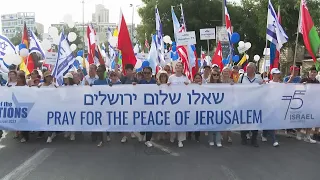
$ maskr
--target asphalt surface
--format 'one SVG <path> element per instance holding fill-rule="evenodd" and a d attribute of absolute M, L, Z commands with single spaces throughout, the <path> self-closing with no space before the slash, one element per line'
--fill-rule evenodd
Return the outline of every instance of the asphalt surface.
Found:
<path fill-rule="evenodd" d="M 280 147 L 274 148 L 270 142 L 263 143 L 259 141 L 260 147 L 256 148 L 249 146 L 242 146 L 240 143 L 240 138 L 238 134 L 233 134 L 233 144 L 224 143 L 224 148 L 208 147 L 206 138 L 203 134 L 200 142 L 190 141 L 186 141 L 183 148 L 179 148 L 174 144 L 164 141 L 157 142 L 156 147 L 148 148 L 142 143 L 130 139 L 128 143 L 124 144 L 120 144 L 120 136 L 116 133 L 112 134 L 112 141 L 100 148 L 96 147 L 96 143 L 91 142 L 90 134 L 77 134 L 77 139 L 73 142 L 66 140 L 63 136 L 59 136 L 50 144 L 46 144 L 44 139 L 38 139 L 34 136 L 31 136 L 31 140 L 26 144 L 22 144 L 16 140 L 12 139 L 12 134 L 8 133 L 0 142 L 0 180 L 111 180 L 302 180 L 319 180 L 320 150 L 320 144 L 311 144 L 282 136 L 278 136 Z"/>

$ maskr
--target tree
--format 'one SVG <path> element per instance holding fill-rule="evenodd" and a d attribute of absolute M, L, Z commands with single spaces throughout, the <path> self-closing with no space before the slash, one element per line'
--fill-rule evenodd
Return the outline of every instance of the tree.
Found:
<path fill-rule="evenodd" d="M 15 33 L 17 34 L 12 38 L 10 40 L 14 45 L 18 45 L 21 44 L 22 37 L 22 33 L 21 32 L 17 32 L 19 33 Z"/>
<path fill-rule="evenodd" d="M 59 35 L 62 31 L 62 27 L 64 29 L 64 33 L 66 37 L 70 32 L 72 32 L 76 33 L 77 37 L 75 41 L 74 41 L 69 44 L 73 44 L 77 45 L 77 50 L 75 51 L 80 50 L 79 45 L 81 45 L 81 49 L 82 49 L 83 43 L 82 36 L 80 36 L 80 31 L 76 30 L 78 29 L 74 27 L 73 28 L 69 28 L 68 25 L 63 25 L 63 26 L 58 28 L 59 32 Z"/>

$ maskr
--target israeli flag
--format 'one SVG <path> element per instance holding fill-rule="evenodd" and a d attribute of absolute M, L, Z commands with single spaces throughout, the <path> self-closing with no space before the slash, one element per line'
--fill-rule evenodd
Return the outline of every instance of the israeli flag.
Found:
<path fill-rule="evenodd" d="M 8 65 L 3 61 L 3 57 L 7 54 L 16 54 L 16 52 L 15 47 L 7 37 L 3 35 L 0 35 L 0 71 L 4 72 L 5 73 L 9 72 L 9 68 L 8 70 L 9 65 Z"/>
<path fill-rule="evenodd" d="M 44 58 L 45 60 L 45 52 L 42 47 L 41 48 L 40 42 L 36 35 L 35 35 L 33 31 L 30 30 L 29 33 L 30 31 L 29 35 L 30 33 L 30 47 L 29 45 L 30 53 L 31 53 L 35 52 L 41 54 L 43 60 Z"/>
<path fill-rule="evenodd" d="M 272 4 L 270 0 L 269 0 L 268 5 L 268 9 L 267 24 L 267 28 L 266 39 L 276 45 L 278 51 L 279 50 L 280 50 L 284 44 L 288 41 L 288 37 L 280 24 L 275 11 Z"/>
<path fill-rule="evenodd" d="M 72 66 L 75 60 L 75 59 L 68 43 L 67 39 L 64 34 L 64 32 L 62 32 L 60 36 L 60 40 L 58 48 L 58 54 L 55 66 L 51 75 L 57 79 L 57 83 L 60 87 L 63 83 L 63 74 L 69 70 L 70 66 Z"/>

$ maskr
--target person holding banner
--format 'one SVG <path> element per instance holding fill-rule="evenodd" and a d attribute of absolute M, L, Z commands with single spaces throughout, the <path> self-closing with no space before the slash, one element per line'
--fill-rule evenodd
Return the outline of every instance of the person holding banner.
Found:
<path fill-rule="evenodd" d="M 116 63 L 115 67 L 115 71 L 118 75 L 122 84 L 133 84 L 138 82 L 137 78 L 134 75 L 134 65 L 130 64 L 126 64 L 125 67 L 125 71 L 126 75 L 122 75 L 118 68 L 118 64 Z M 121 142 L 123 143 L 127 142 L 127 133 L 122 133 L 123 138 L 122 136 Z M 135 138 L 135 137 L 134 133 L 131 133 L 131 138 Z M 142 141 L 142 138 L 137 137 L 139 138 L 139 141 Z M 116 54 L 118 54 L 117 52 Z M 117 60 L 117 57 L 116 58 Z"/>
<path fill-rule="evenodd" d="M 169 77 L 168 82 L 168 86 L 173 85 L 186 85 L 190 84 L 190 79 L 189 81 L 188 77 L 183 74 L 183 66 L 182 62 L 177 62 L 175 66 L 175 74 L 173 74 Z M 182 148 L 183 146 L 183 141 L 187 140 L 186 139 L 186 133 L 184 132 L 171 132 L 170 135 L 170 142 L 174 143 L 176 136 L 177 136 L 178 143 L 178 147 Z"/>
<path fill-rule="evenodd" d="M 94 81 L 98 79 L 98 77 L 96 73 L 97 69 L 97 66 L 95 64 L 91 64 L 89 67 L 89 74 L 84 77 L 84 82 L 83 80 L 84 85 L 91 85 L 95 82 Z"/>
<path fill-rule="evenodd" d="M 43 74 L 43 83 L 40 83 L 38 86 L 38 88 L 53 88 L 53 87 L 57 88 L 58 87 L 54 84 L 53 79 L 53 78 L 50 71 L 45 71 Z M 59 132 L 49 132 L 47 139 L 47 143 L 51 143 L 52 141 L 56 136 Z M 39 132 L 38 137 L 38 138 L 42 138 L 44 133 L 45 132 Z"/>
<path fill-rule="evenodd" d="M 263 130 L 261 136 L 262 143 L 263 142 L 267 142 L 267 137 L 269 134 L 272 139 L 272 142 L 274 147 L 278 147 L 279 145 L 279 143 L 276 138 L 276 131 L 274 130 Z M 272 80 L 268 81 L 268 83 L 281 83 L 280 80 L 281 73 L 279 69 L 277 68 L 273 68 L 270 72 L 272 76 Z"/>
<path fill-rule="evenodd" d="M 203 84 L 209 83 L 210 79 L 211 75 L 210 77 L 211 73 L 211 69 L 209 65 L 205 65 L 203 68 L 203 75 L 202 73 Z"/>
<path fill-rule="evenodd" d="M 201 74 L 197 73 L 196 73 L 193 78 L 194 82 L 193 80 L 193 84 L 195 84 L 202 85 L 202 81 L 203 81 Z M 190 140 L 192 139 L 192 134 L 194 134 L 195 138 L 196 141 L 199 142 L 200 142 L 200 131 L 195 131 L 197 132 L 188 132 L 188 136 L 187 139 Z"/>
<path fill-rule="evenodd" d="M 97 73 L 96 74 L 98 75 L 98 79 L 93 82 L 94 87 L 95 86 L 100 85 L 110 85 L 110 83 L 109 79 L 105 78 L 105 75 L 106 69 L 104 65 L 100 65 L 97 69 Z M 92 141 L 99 140 L 99 142 L 97 146 L 100 147 L 103 145 L 103 132 L 92 132 Z M 111 133 L 107 132 L 107 142 L 111 141 L 110 134 Z"/>
<path fill-rule="evenodd" d="M 301 77 L 299 75 L 300 68 L 295 66 L 291 66 L 290 69 L 291 76 L 290 74 L 290 76 L 286 76 L 283 81 L 283 82 L 288 83 L 300 83 L 301 79 Z"/>
<path fill-rule="evenodd" d="M 26 78 L 24 73 L 18 73 L 17 76 L 17 81 L 16 86 L 20 86 L 19 87 L 23 86 L 27 86 Z M 22 138 L 21 138 L 20 142 L 23 143 L 27 142 L 29 139 L 29 131 L 25 131 L 21 132 L 21 134 Z"/>
<path fill-rule="evenodd" d="M 156 77 L 157 81 L 157 85 L 159 86 L 162 85 L 166 85 L 168 83 L 168 79 L 169 77 L 167 71 L 161 70 L 157 73 Z M 166 133 L 164 132 L 158 132 L 156 137 L 157 137 L 157 140 L 162 140 L 166 139 Z"/>
<path fill-rule="evenodd" d="M 39 74 L 38 70 L 34 69 L 31 73 L 30 76 L 30 80 L 29 78 L 27 82 L 28 86 L 36 86 L 39 84 L 35 84 L 35 80 L 39 78 Z"/>
<path fill-rule="evenodd" d="M 152 76 L 152 68 L 150 67 L 144 67 L 143 69 L 144 79 L 140 80 L 139 83 L 140 84 L 155 84 L 157 83 L 155 79 Z M 151 147 L 153 146 L 151 142 L 152 134 L 154 133 L 150 132 L 142 132 L 140 133 L 143 137 L 144 135 L 146 136 L 146 140 L 145 144 L 147 147 Z"/>
<path fill-rule="evenodd" d="M 209 146 L 214 146 L 216 142 L 217 147 L 222 147 L 221 138 L 221 134 L 220 132 L 216 132 L 210 131 L 209 133 L 208 131 L 209 142 Z M 213 69 L 211 73 L 210 80 L 210 84 L 222 83 L 220 75 L 220 71 L 216 69 Z"/>
<path fill-rule="evenodd" d="M 226 66 L 222 69 L 221 76 L 221 82 L 224 83 L 232 84 L 233 86 L 234 82 L 234 79 L 233 79 L 230 77 L 233 72 L 228 66 Z M 231 132 L 232 131 L 226 131 L 228 132 L 224 132 L 223 135 L 223 136 L 227 138 L 228 143 L 232 143 Z"/>
<path fill-rule="evenodd" d="M 307 78 L 302 79 L 300 83 L 307 84 L 319 84 L 319 82 L 316 78 L 317 74 L 317 71 L 315 66 L 312 66 L 309 70 Z M 311 137 L 312 129 L 308 128 L 309 129 L 304 129 L 306 133 L 306 135 L 304 137 L 304 141 L 307 142 L 312 143 L 310 144 L 314 144 L 318 141 L 315 140 Z M 295 129 L 297 130 L 297 134 L 296 138 L 299 140 L 303 139 L 302 138 L 302 136 L 301 129 Z"/>
<path fill-rule="evenodd" d="M 245 84 L 251 84 L 256 83 L 263 84 L 263 81 L 261 77 L 255 73 L 256 71 L 256 67 L 255 63 L 251 62 L 249 62 L 247 66 L 247 73 L 245 74 L 240 75 L 238 83 Z M 253 130 L 251 131 L 252 135 L 251 140 L 251 145 L 255 147 L 259 147 L 257 140 L 258 131 L 257 130 Z M 248 131 L 241 131 L 241 136 L 242 142 L 241 140 L 242 145 L 247 145 L 247 134 L 250 132 Z"/>
<path fill-rule="evenodd" d="M 11 87 L 11 86 L 15 86 L 17 83 L 17 72 L 13 70 L 11 70 L 10 72 L 9 70 L 8 76 L 8 80 L 6 86 Z"/>

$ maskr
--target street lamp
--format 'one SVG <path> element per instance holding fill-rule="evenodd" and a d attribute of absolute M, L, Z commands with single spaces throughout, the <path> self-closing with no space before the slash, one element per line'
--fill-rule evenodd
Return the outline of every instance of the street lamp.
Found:
<path fill-rule="evenodd" d="M 133 41 L 134 35 L 133 36 L 134 24 L 134 12 L 135 6 L 137 8 L 141 6 L 142 5 L 138 5 L 130 4 L 130 7 L 132 7 L 132 17 L 131 32 L 131 41 Z"/>

